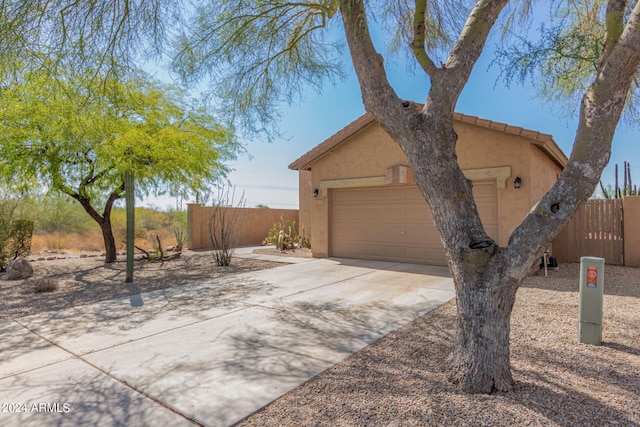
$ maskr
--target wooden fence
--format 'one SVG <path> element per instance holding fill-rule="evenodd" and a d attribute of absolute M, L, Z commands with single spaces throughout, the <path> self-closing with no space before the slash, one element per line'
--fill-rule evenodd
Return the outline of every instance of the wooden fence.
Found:
<path fill-rule="evenodd" d="M 624 265 L 624 257 L 623 208 L 622 199 L 610 199 L 608 200 L 591 200 L 581 206 L 571 222 L 571 239 L 570 244 L 572 257 L 570 262 L 579 262 L 580 254 L 589 254 L 593 256 L 604 258 L 608 264 L 617 265 Z"/>
<path fill-rule="evenodd" d="M 632 241 L 637 231 L 637 202 L 636 198 L 627 198 L 623 199 L 590 200 L 583 204 L 553 244 L 553 252 L 561 262 L 579 262 L 581 256 L 591 256 L 604 258 L 607 264 L 616 265 L 629 265 L 636 264 L 635 260 L 631 264 L 625 260 L 625 247 L 634 254 L 630 254 L 633 258 L 637 257 L 636 248 L 630 249 L 629 245 L 625 245 L 625 232 L 633 236 L 628 236 Z M 627 204 L 629 209 L 628 215 L 624 212 Z M 628 230 L 625 230 L 625 224 L 628 224 Z"/>

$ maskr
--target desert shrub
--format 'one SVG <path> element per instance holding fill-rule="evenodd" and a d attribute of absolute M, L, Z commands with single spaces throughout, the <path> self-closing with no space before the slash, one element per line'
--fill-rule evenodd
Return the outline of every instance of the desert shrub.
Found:
<path fill-rule="evenodd" d="M 264 239 L 267 244 L 275 245 L 279 249 L 284 250 L 288 248 L 301 247 L 305 247 L 310 248 L 310 244 L 307 237 L 298 233 L 295 226 L 296 222 L 291 220 L 287 220 L 283 214 L 280 221 L 273 224 L 272 228 L 269 231 L 267 237 Z M 281 237 L 280 236 L 282 233 L 282 240 L 280 241 Z"/>
<path fill-rule="evenodd" d="M 241 214 L 242 210 L 236 208 L 243 208 L 245 203 L 244 196 L 244 192 L 236 206 L 234 206 L 234 201 L 235 189 L 232 191 L 223 185 L 219 187 L 218 196 L 213 206 L 214 208 L 208 224 L 209 234 L 213 249 L 214 258 L 218 266 L 226 266 L 230 265 L 233 254 L 239 240 L 243 225 L 244 216 Z"/>
<path fill-rule="evenodd" d="M 136 215 L 136 227 L 149 231 L 153 230 L 170 229 L 172 225 L 172 220 L 169 213 L 149 208 L 136 208 L 135 217 Z"/>
<path fill-rule="evenodd" d="M 34 293 L 38 293 L 53 292 L 58 289 L 58 282 L 51 278 L 41 278 L 35 279 L 30 281 L 30 286 Z"/>
<path fill-rule="evenodd" d="M 169 245 L 173 244 L 174 235 L 172 227 L 173 221 L 173 214 L 169 212 L 155 211 L 149 208 L 141 207 L 135 208 L 135 245 L 145 248 L 152 248 L 157 243 L 156 236 L 160 236 L 164 245 Z M 113 210 L 111 216 L 113 233 L 117 243 L 122 245 L 123 250 L 125 245 L 122 242 L 126 241 L 126 210 L 118 208 Z"/>
<path fill-rule="evenodd" d="M 311 249 L 311 245 L 310 238 L 307 236 L 306 235 L 303 227 L 302 232 L 301 236 L 300 234 L 299 243 L 299 247 L 310 249 Z"/>
<path fill-rule="evenodd" d="M 176 245 L 175 250 L 178 252 L 182 251 L 185 245 L 188 241 L 190 237 L 189 233 L 184 227 L 180 226 L 174 226 L 173 228 L 174 236 L 176 241 Z"/>
<path fill-rule="evenodd" d="M 180 227 L 178 226 L 187 227 L 187 210 L 176 210 L 170 209 L 166 213 L 170 221 L 170 225 L 173 227 Z"/>
<path fill-rule="evenodd" d="M 0 271 L 5 271 L 7 266 L 8 262 L 19 257 L 24 257 L 28 256 L 31 250 L 31 242 L 34 225 L 32 220 L 12 220 L 0 219 Z"/>

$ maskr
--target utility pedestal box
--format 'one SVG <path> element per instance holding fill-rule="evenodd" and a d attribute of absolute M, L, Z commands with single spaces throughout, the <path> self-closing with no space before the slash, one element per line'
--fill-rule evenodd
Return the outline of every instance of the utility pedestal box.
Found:
<path fill-rule="evenodd" d="M 602 332 L 604 273 L 604 259 L 593 257 L 581 257 L 580 266 L 580 290 L 579 313 L 579 342 L 589 344 L 600 345 L 602 340 Z"/>

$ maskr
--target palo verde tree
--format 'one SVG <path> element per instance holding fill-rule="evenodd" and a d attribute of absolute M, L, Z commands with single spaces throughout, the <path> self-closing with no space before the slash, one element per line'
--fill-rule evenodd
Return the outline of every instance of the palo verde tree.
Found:
<path fill-rule="evenodd" d="M 529 11 L 534 2 L 501 0 L 420 0 L 410 1 L 316 0 L 299 2 L 222 0 L 201 2 L 192 8 L 173 45 L 174 66 L 187 79 L 209 78 L 212 92 L 251 130 L 261 130 L 261 123 L 272 121 L 279 102 L 291 100 L 308 84 L 321 89 L 326 79 L 340 75 L 333 35 L 339 31 L 345 38 L 360 86 L 365 107 L 405 152 L 418 185 L 429 206 L 447 255 L 457 294 L 457 330 L 449 367 L 451 379 L 469 393 L 511 389 L 513 383 L 509 359 L 510 317 L 517 289 L 531 267 L 570 219 L 580 204 L 591 196 L 610 157 L 612 138 L 625 106 L 632 100 L 640 62 L 640 2 L 623 0 L 596 1 L 597 21 L 582 20 L 577 12 L 564 15 L 570 25 L 594 22 L 591 32 L 600 34 L 591 67 L 583 67 L 571 81 L 579 77 L 587 84 L 579 85 L 579 121 L 569 162 L 555 184 L 513 232 L 506 246 L 500 248 L 487 234 L 482 225 L 469 183 L 458 165 L 455 151 L 457 136 L 453 127 L 453 114 L 458 99 L 495 25 L 506 29 L 518 21 L 519 11 Z M 15 47 L 30 40 L 53 40 L 57 50 L 66 45 L 77 56 L 91 49 L 125 57 L 140 27 L 150 27 L 147 20 L 135 25 L 140 16 L 153 16 L 155 41 L 160 40 L 170 1 L 90 0 L 83 2 L 56 0 L 43 7 L 38 20 L 31 19 L 38 11 L 28 2 L 4 1 L 3 30 L 11 32 L 2 51 L 15 52 Z M 369 27 L 372 22 L 390 35 L 395 47 L 404 47 L 415 69 L 423 74 L 428 94 L 421 107 L 398 97 L 387 76 L 382 55 L 373 43 Z M 553 4 L 567 10 L 583 1 L 549 0 Z M 96 13 L 102 10 L 124 10 L 122 14 Z M 543 58 L 552 58 L 553 49 L 549 49 Z M 23 38 L 11 36 L 19 29 Z M 173 19 L 176 29 L 181 21 Z"/>
<path fill-rule="evenodd" d="M 124 173 L 131 170 L 135 173 L 140 194 L 186 193 L 207 187 L 226 172 L 225 162 L 235 157 L 238 148 L 230 131 L 218 125 L 204 108 L 191 105 L 181 91 L 152 81 L 140 72 L 121 82 L 117 79 L 98 79 L 90 72 L 77 72 L 67 69 L 25 73 L 0 91 L 0 172 L 5 179 L 26 181 L 34 178 L 50 190 L 63 193 L 78 201 L 84 209 L 100 226 L 105 244 L 105 262 L 110 263 L 116 260 L 116 247 L 110 216 L 114 202 L 124 196 Z"/>

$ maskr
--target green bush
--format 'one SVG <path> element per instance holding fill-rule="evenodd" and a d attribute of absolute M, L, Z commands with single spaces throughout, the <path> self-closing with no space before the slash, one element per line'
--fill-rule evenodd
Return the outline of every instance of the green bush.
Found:
<path fill-rule="evenodd" d="M 29 255 L 31 248 L 31 241 L 33 233 L 34 223 L 30 220 L 6 220 L 0 219 L 0 271 L 5 271 L 7 266 L 8 262 L 19 257 L 25 257 Z"/>

